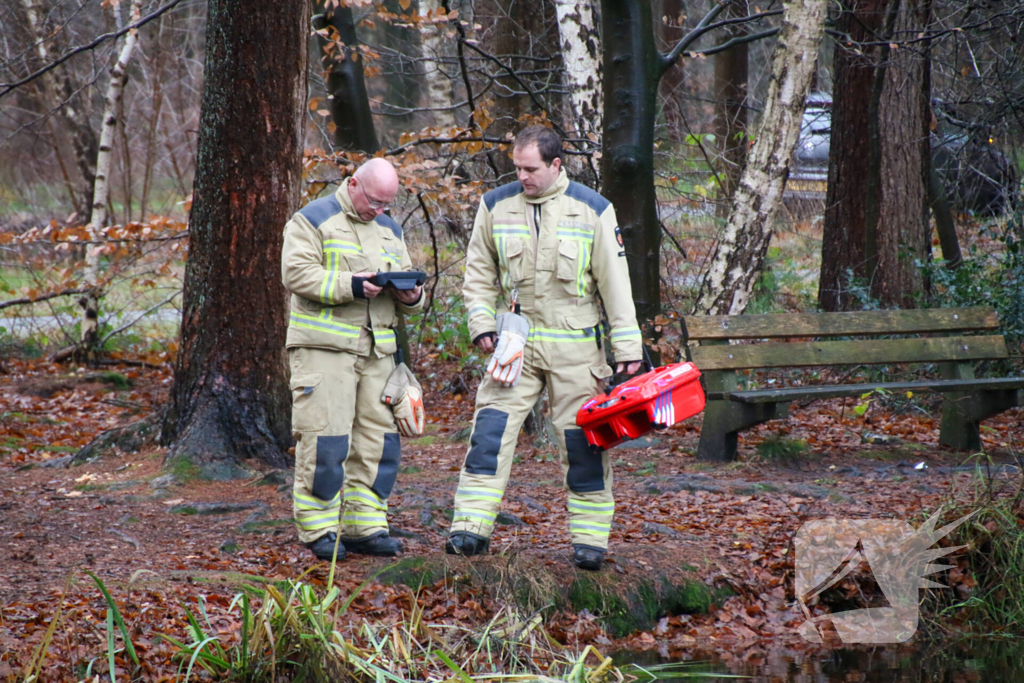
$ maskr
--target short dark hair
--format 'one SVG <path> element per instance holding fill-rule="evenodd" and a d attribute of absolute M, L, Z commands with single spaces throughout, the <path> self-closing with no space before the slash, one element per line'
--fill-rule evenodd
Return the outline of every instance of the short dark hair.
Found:
<path fill-rule="evenodd" d="M 554 160 L 562 158 L 562 141 L 559 135 L 550 128 L 542 125 L 532 125 L 521 130 L 515 137 L 514 146 L 521 149 L 535 143 L 544 163 L 550 166 Z"/>

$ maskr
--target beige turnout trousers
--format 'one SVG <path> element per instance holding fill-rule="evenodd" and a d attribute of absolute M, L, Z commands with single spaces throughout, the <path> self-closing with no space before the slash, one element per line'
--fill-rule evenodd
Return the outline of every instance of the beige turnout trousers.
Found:
<path fill-rule="evenodd" d="M 301 347 L 289 349 L 293 405 L 292 424 L 297 441 L 293 498 L 294 514 L 301 542 L 308 543 L 334 530 L 343 538 L 357 539 L 387 530 L 387 501 L 396 480 L 400 459 L 400 442 L 392 411 L 380 398 L 388 377 L 395 366 L 393 357 L 361 356 L 349 352 Z"/>
<path fill-rule="evenodd" d="M 611 368 L 605 363 L 604 354 L 590 335 L 580 343 L 568 343 L 573 353 L 564 355 L 556 368 L 542 370 L 533 361 L 535 354 L 528 345 L 522 375 L 516 387 L 503 388 L 485 374 L 478 390 L 472 435 L 456 493 L 452 532 L 468 532 L 484 538 L 490 537 L 509 476 L 518 436 L 523 422 L 547 385 L 552 412 L 552 420 L 557 436 L 565 484 L 568 488 L 569 527 L 572 543 L 607 550 L 614 505 L 612 473 L 606 451 L 596 452 L 591 449 L 582 430 L 576 426 L 576 413 L 584 402 L 602 390 L 602 380 L 611 375 Z"/>

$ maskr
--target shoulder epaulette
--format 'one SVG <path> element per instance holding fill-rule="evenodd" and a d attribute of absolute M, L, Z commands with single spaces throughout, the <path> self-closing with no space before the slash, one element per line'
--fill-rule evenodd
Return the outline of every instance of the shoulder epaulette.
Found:
<path fill-rule="evenodd" d="M 523 185 L 518 181 L 504 185 L 488 192 L 483 195 L 483 200 L 489 211 L 493 211 L 494 205 L 500 201 L 517 195 L 523 193 Z"/>
<path fill-rule="evenodd" d="M 320 225 L 333 216 L 342 212 L 342 208 L 339 202 L 333 194 L 313 201 L 298 211 L 316 228 L 319 229 Z"/>
<path fill-rule="evenodd" d="M 381 214 L 376 217 L 374 222 L 382 226 L 390 229 L 394 233 L 397 238 L 401 239 L 403 235 L 403 231 L 400 224 L 387 214 Z"/>
<path fill-rule="evenodd" d="M 564 195 L 585 203 L 599 215 L 605 211 L 610 204 L 609 200 L 590 188 L 571 180 Z"/>

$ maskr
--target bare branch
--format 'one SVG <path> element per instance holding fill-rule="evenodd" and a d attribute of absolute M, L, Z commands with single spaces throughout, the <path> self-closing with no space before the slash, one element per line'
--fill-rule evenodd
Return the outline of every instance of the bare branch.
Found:
<path fill-rule="evenodd" d="M 704 50 L 697 52 L 706 56 L 725 51 L 736 45 L 746 43 L 753 42 L 765 38 L 773 36 L 779 33 L 780 28 L 774 28 L 762 32 L 735 37 L 720 45 Z"/>
<path fill-rule="evenodd" d="M 718 5 L 709 12 L 694 29 L 681 39 L 670 52 L 662 56 L 662 73 L 672 66 L 681 54 L 700 37 L 716 29 L 731 25 L 748 23 L 764 18 L 783 14 L 783 10 L 773 10 L 740 17 L 736 17 L 716 22 L 710 23 L 729 3 L 725 2 Z M 711 50 L 721 51 L 738 43 L 730 41 Z M 779 29 L 774 29 L 772 33 L 762 32 L 754 35 L 762 37 L 776 33 Z M 706 51 L 697 51 L 702 54 L 713 54 Z"/>
<path fill-rule="evenodd" d="M 161 302 L 156 304 L 143 312 L 133 320 L 118 328 L 112 331 L 96 343 L 96 348 L 102 348 L 106 342 L 116 335 L 130 328 L 140 321 L 146 316 L 172 301 L 176 297 L 182 293 L 182 290 L 177 290 Z"/>
<path fill-rule="evenodd" d="M 33 81 L 59 66 L 77 54 L 91 50 L 107 40 L 117 38 L 148 23 L 164 14 L 179 4 L 182 0 L 171 0 L 150 14 L 127 26 L 118 31 L 102 34 L 89 43 L 78 47 L 66 53 L 57 59 L 22 79 L 14 82 L 0 84 L 0 99 L 19 87 Z"/>
<path fill-rule="evenodd" d="M 0 309 L 18 305 L 31 304 L 59 297 L 85 293 L 92 289 L 88 287 L 69 289 L 58 292 L 53 292 L 32 298 L 28 297 L 0 302 Z"/>

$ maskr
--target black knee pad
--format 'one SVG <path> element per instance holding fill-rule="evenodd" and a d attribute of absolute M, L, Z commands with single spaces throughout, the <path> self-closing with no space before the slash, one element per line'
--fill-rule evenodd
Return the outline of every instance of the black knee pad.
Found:
<path fill-rule="evenodd" d="M 564 434 L 567 452 L 568 465 L 567 484 L 570 490 L 581 493 L 595 492 L 604 490 L 604 469 L 602 463 L 602 451 L 591 448 L 582 429 L 567 429 Z"/>
<path fill-rule="evenodd" d="M 502 440 L 508 419 L 508 414 L 492 408 L 485 408 L 478 412 L 471 438 L 471 446 L 466 458 L 465 467 L 466 473 L 492 476 L 496 475 L 498 464 L 498 457 Z"/>
<path fill-rule="evenodd" d="M 332 501 L 344 484 L 344 462 L 347 457 L 349 448 L 349 435 L 341 436 L 317 436 L 316 457 L 316 464 L 311 491 L 313 496 L 319 500 Z"/>
<path fill-rule="evenodd" d="M 380 499 L 385 500 L 389 497 L 396 481 L 401 457 L 400 438 L 398 433 L 385 433 L 381 460 L 378 466 L 378 471 L 372 486 L 372 490 Z"/>

